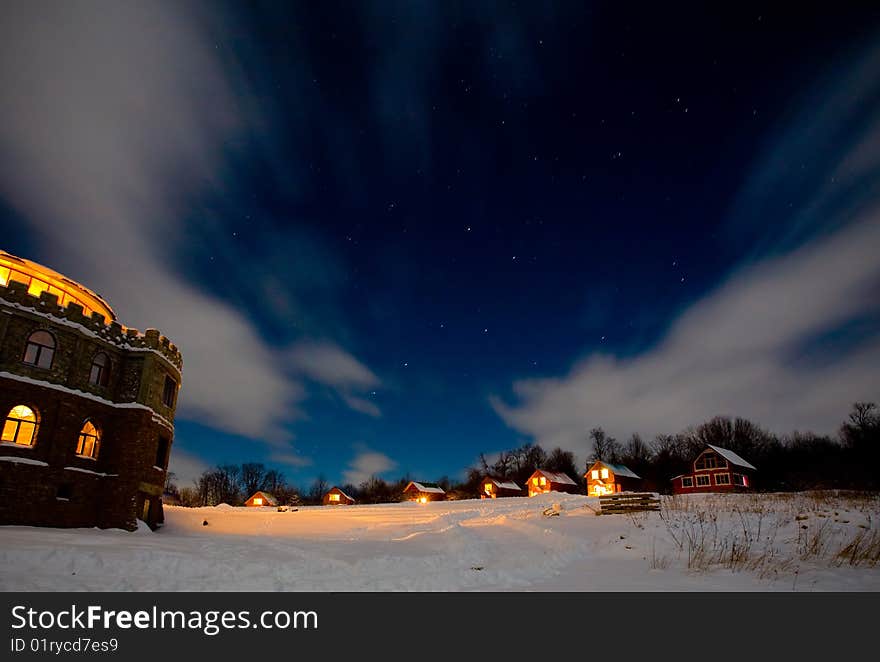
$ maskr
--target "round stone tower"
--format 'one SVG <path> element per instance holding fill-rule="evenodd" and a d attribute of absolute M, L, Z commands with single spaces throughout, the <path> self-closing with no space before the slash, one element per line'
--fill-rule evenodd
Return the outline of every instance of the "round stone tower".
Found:
<path fill-rule="evenodd" d="M 163 522 L 162 497 L 174 431 L 174 418 L 183 361 L 177 348 L 156 330 L 140 331 L 122 326 L 109 304 L 89 289 L 48 268 L 0 251 L 0 504 L 0 524 L 136 529 L 138 518 L 154 528 Z"/>

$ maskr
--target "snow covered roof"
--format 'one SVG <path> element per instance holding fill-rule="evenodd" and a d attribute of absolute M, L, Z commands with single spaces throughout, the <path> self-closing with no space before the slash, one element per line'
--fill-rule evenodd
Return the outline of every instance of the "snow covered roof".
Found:
<path fill-rule="evenodd" d="M 263 497 L 265 504 L 273 506 L 277 505 L 277 501 L 274 496 L 268 493 L 261 491 L 257 491 L 246 501 L 250 501 L 256 497 Z"/>
<path fill-rule="evenodd" d="M 420 492 L 428 493 L 445 494 L 445 491 L 441 488 L 437 486 L 432 485 L 428 485 L 414 481 L 412 481 L 405 487 L 404 491 L 408 490 L 410 486 L 414 486 Z"/>
<path fill-rule="evenodd" d="M 497 487 L 501 489 L 507 489 L 519 491 L 522 491 L 522 488 L 514 482 L 504 482 L 492 477 L 486 477 L 485 481 L 491 482 Z"/>
<path fill-rule="evenodd" d="M 585 476 L 597 465 L 601 465 L 611 470 L 616 476 L 638 479 L 642 478 L 636 474 L 626 466 L 621 464 L 613 464 L 599 460 L 598 460 L 590 466 L 585 474 Z"/>
<path fill-rule="evenodd" d="M 539 469 L 534 472 L 543 475 L 550 481 L 555 483 L 576 485 L 578 484 L 566 474 L 547 471 L 548 470 Z"/>
<path fill-rule="evenodd" d="M 616 476 L 630 477 L 631 478 L 640 479 L 640 477 L 624 465 L 604 463 Z"/>
<path fill-rule="evenodd" d="M 337 493 L 348 500 L 353 501 L 354 501 L 354 499 L 348 495 L 338 487 L 334 487 L 327 493 Z"/>
<path fill-rule="evenodd" d="M 716 452 L 723 457 L 730 463 L 734 465 L 754 470 L 758 470 L 754 466 L 732 451 L 724 448 L 712 445 L 708 445 L 708 447 Z"/>

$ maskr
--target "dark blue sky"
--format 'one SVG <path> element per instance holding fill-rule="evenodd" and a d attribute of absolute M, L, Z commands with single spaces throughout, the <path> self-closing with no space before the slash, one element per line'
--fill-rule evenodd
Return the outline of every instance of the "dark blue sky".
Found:
<path fill-rule="evenodd" d="M 129 10 L 114 18 L 60 20 L 55 29 L 76 45 L 79 29 L 101 33 L 94 52 L 59 51 L 54 59 L 21 47 L 39 77 L 75 76 L 93 61 L 119 57 L 86 92 L 51 81 L 36 91 L 34 102 L 72 94 L 67 112 L 29 115 L 27 101 L 4 125 L 38 135 L 50 123 L 63 138 L 83 125 L 97 141 L 75 140 L 63 154 L 86 188 L 100 179 L 90 200 L 41 209 L 3 163 L 5 249 L 61 269 L 107 295 L 126 324 L 158 326 L 182 347 L 186 367 L 175 444 L 179 474 L 189 477 L 203 464 L 264 460 L 303 485 L 320 473 L 340 483 L 376 473 L 426 479 L 458 474 L 479 456 L 533 440 L 586 453 L 583 436 L 600 424 L 619 435 L 673 432 L 717 413 L 749 415 L 779 432 L 802 426 L 832 430 L 849 400 L 877 398 L 877 380 L 854 366 L 876 363 L 878 274 L 867 267 L 825 294 L 830 302 L 858 291 L 847 310 L 810 304 L 816 288 L 800 272 L 828 282 L 809 260 L 853 262 L 856 250 L 875 229 L 879 8 L 786 9 L 740 3 L 729 8 L 607 3 L 258 2 Z M 45 236 L 69 223 L 72 231 L 109 233 L 84 270 L 68 253 L 72 237 L 46 244 Z M 793 393 L 792 384 L 817 378 L 815 362 L 844 377 L 827 392 Z M 51 184 L 69 173 L 36 158 L 15 164 Z M 212 372 L 243 344 L 255 372 Z M 718 374 L 752 361 L 755 370 L 725 379 Z M 235 422 L 237 403 L 254 413 L 246 425 Z M 132 161 L 138 186 L 116 175 Z M 27 157 L 41 145 L 36 137 L 18 149 Z M 716 309 L 745 311 L 726 323 Z M 77 119 L 97 108 L 102 123 Z M 147 303 L 132 302 L 148 281 Z M 829 409 L 805 419 L 818 400 Z M 228 331 L 222 310 L 237 312 Z M 867 159 L 867 170 L 847 168 Z"/>

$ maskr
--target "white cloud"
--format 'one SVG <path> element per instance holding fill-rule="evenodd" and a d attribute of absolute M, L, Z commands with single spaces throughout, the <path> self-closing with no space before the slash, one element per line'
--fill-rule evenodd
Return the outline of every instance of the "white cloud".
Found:
<path fill-rule="evenodd" d="M 348 352 L 328 341 L 303 341 L 296 344 L 289 353 L 289 358 L 294 370 L 307 378 L 334 389 L 350 409 L 378 418 L 382 413 L 377 405 L 362 395 L 363 391 L 380 387 L 381 382 L 377 376 Z"/>
<path fill-rule="evenodd" d="M 349 467 L 343 473 L 344 478 L 347 483 L 358 485 L 371 477 L 380 475 L 397 467 L 397 463 L 383 453 L 373 451 L 365 447 L 360 447 L 357 454 L 349 464 Z"/>
<path fill-rule="evenodd" d="M 841 422 L 852 402 L 880 396 L 880 339 L 875 338 L 840 356 L 802 355 L 812 338 L 860 315 L 880 313 L 880 302 L 876 290 L 880 277 L 880 263 L 871 258 L 880 244 L 880 216 L 874 215 L 867 221 L 780 258 L 770 260 L 744 270 L 685 312 L 656 349 L 625 361 L 603 354 L 594 354 L 577 363 L 566 376 L 556 379 L 520 380 L 513 387 L 521 402 L 511 406 L 496 398 L 492 402 L 505 421 L 520 431 L 533 435 L 541 445 L 587 450 L 586 433 L 599 424 L 619 439 L 635 431 L 645 435 L 677 431 L 715 415 L 742 415 L 780 432 L 802 429 L 830 432 Z"/>
<path fill-rule="evenodd" d="M 299 416 L 305 390 L 300 380 L 291 374 L 284 355 L 265 341 L 246 312 L 197 288 L 176 265 L 192 240 L 182 221 L 201 197 L 227 190 L 229 151 L 247 135 L 267 129 L 271 110 L 257 103 L 231 59 L 221 59 L 215 37 L 225 29 L 223 12 L 197 3 L 116 1 L 110 10 L 105 2 L 5 2 L 0 29 L 0 75 L 4 92 L 0 112 L 0 139 L 5 153 L 0 168 L 0 194 L 23 215 L 31 236 L 40 239 L 35 254 L 25 255 L 60 271 L 105 295 L 127 326 L 159 329 L 182 349 L 184 372 L 178 415 L 291 450 L 285 424 Z M 378 382 L 368 370 L 339 351 L 332 366 L 309 365 L 312 372 L 343 370 L 346 385 Z M 267 309 L 294 310 L 296 305 L 280 296 L 267 300 Z M 267 278 L 254 266 L 255 289 Z M 242 272 L 230 269 L 230 280 Z"/>
<path fill-rule="evenodd" d="M 839 77 L 843 83 L 807 96 L 807 111 L 792 114 L 791 124 L 773 133 L 782 137 L 769 146 L 733 207 L 730 230 L 739 228 L 765 250 L 763 257 L 755 258 L 682 313 L 655 347 L 640 355 L 623 359 L 597 352 L 576 362 L 567 375 L 556 378 L 519 380 L 514 385 L 515 403 L 494 396 L 490 403 L 509 425 L 534 437 L 541 445 L 588 451 L 586 436 L 591 427 L 601 426 L 620 439 L 634 432 L 646 435 L 675 432 L 716 415 L 745 416 L 779 433 L 809 429 L 822 433 L 834 433 L 854 401 L 880 398 L 880 338 L 873 327 L 880 318 L 880 192 L 876 185 L 880 171 L 880 114 L 871 103 L 880 89 L 880 47 Z M 847 332 L 861 324 L 870 330 L 860 335 Z M 827 100 L 816 112 L 815 96 Z M 791 166 L 810 163 L 810 170 Z"/>
<path fill-rule="evenodd" d="M 191 486 L 196 482 L 203 472 L 210 468 L 208 465 L 196 456 L 177 448 L 173 448 L 170 458 L 169 465 L 169 472 L 174 472 L 173 482 L 179 487 L 187 487 Z"/>

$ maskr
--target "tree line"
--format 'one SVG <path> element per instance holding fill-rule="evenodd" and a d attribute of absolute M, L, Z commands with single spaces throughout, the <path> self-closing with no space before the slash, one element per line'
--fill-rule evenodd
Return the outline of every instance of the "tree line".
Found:
<path fill-rule="evenodd" d="M 463 480 L 456 481 L 444 476 L 429 484 L 442 487 L 450 498 L 473 498 L 480 495 L 482 479 L 487 475 L 524 486 L 529 476 L 538 468 L 566 474 L 583 485 L 585 471 L 596 460 L 625 465 L 645 480 L 647 489 L 663 492 L 671 491 L 671 477 L 689 472 L 694 458 L 709 444 L 730 449 L 758 468 L 756 482 L 758 489 L 766 491 L 796 491 L 810 489 L 880 489 L 880 410 L 875 403 L 855 403 L 835 436 L 798 432 L 777 436 L 745 418 L 716 417 L 675 434 L 659 434 L 647 441 L 635 433 L 622 443 L 595 426 L 586 435 L 591 451 L 584 466 L 579 467 L 573 453 L 559 448 L 546 451 L 539 445 L 529 443 L 500 453 L 490 461 L 482 453 L 475 466 L 468 468 Z M 270 493 L 283 505 L 320 504 L 323 496 L 332 486 L 320 475 L 305 491 L 291 484 L 281 472 L 258 463 L 246 463 L 239 465 L 224 465 L 205 471 L 192 486 L 176 488 L 171 474 L 165 490 L 185 506 L 240 505 L 258 489 Z M 374 475 L 358 485 L 346 484 L 338 487 L 360 503 L 387 503 L 401 500 L 403 490 L 410 481 L 409 475 L 390 481 Z"/>

